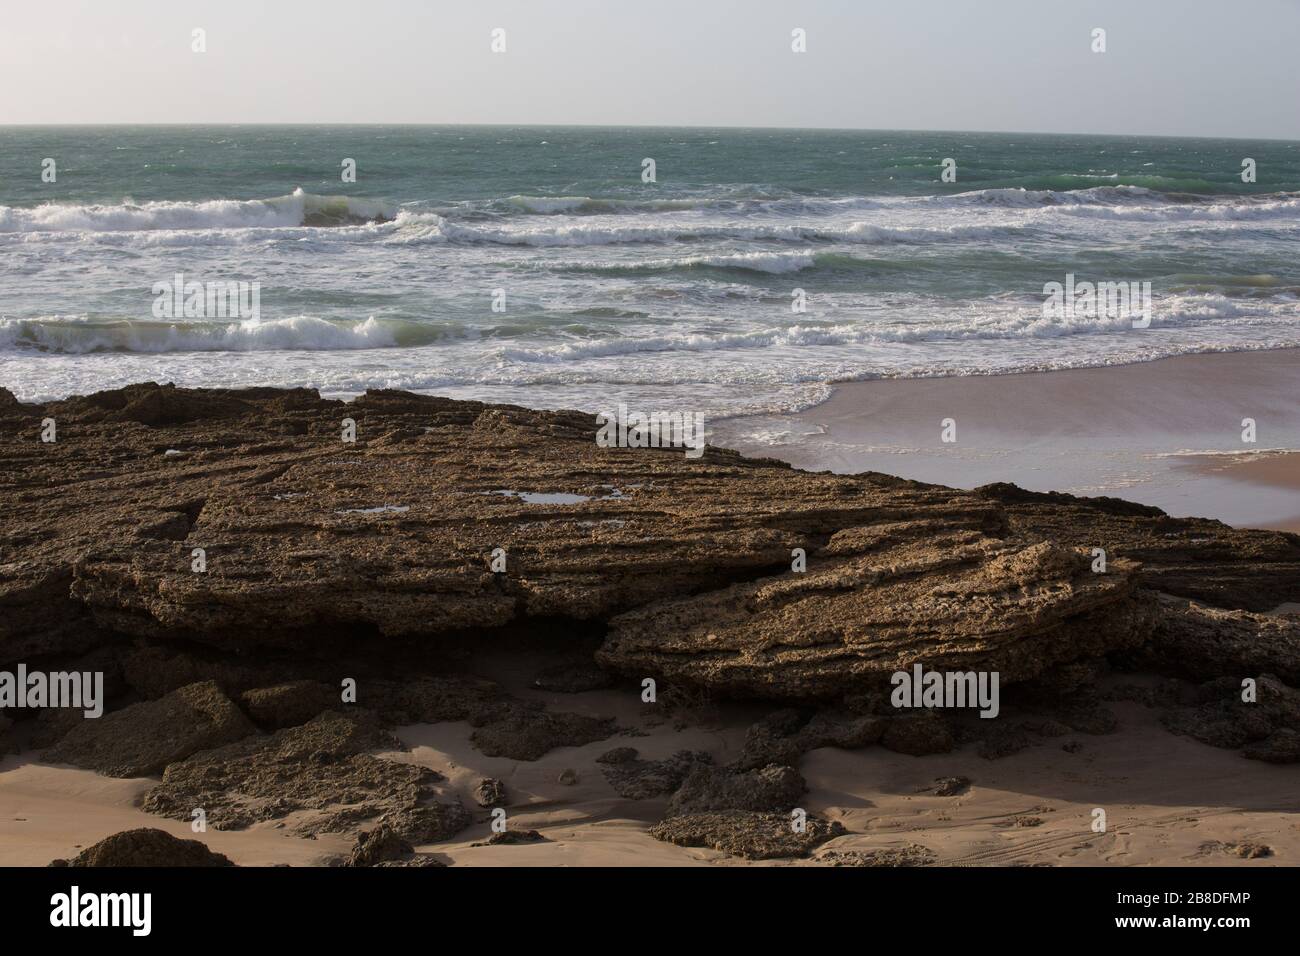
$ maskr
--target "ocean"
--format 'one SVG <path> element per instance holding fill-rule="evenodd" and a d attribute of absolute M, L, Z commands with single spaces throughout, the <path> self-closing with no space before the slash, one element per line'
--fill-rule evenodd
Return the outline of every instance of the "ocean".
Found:
<path fill-rule="evenodd" d="M 0 383 L 28 402 L 149 380 L 193 386 L 307 385 L 341 397 L 381 386 L 539 407 L 689 409 L 713 417 L 804 408 L 823 400 L 834 383 L 851 380 L 1099 366 L 1194 352 L 1300 347 L 1300 142 L 974 133 L 640 128 L 154 126 L 0 128 Z M 1152 283 L 1149 328 L 1111 315 L 1044 316 L 1044 285 L 1074 281 Z M 155 288 L 181 274 L 185 281 L 258 283 L 257 318 L 157 316 Z M 55 159 L 56 182 L 42 182 L 42 160 Z M 1254 159 L 1257 181 L 1242 183 L 1242 161 Z M 344 159 L 355 160 L 356 182 L 342 181 Z M 654 159 L 655 182 L 642 181 L 645 158 Z M 951 158 L 956 181 L 940 176 Z"/>

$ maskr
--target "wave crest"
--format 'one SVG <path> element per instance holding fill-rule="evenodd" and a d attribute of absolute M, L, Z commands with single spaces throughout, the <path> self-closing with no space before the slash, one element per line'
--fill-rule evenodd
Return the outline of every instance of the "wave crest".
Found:
<path fill-rule="evenodd" d="M 20 233 L 41 232 L 128 232 L 162 230 L 218 230 L 225 229 L 355 225 L 391 221 L 394 217 L 392 207 L 385 202 L 341 196 L 324 196 L 309 194 L 298 188 L 291 195 L 261 200 L 212 200 L 200 202 L 155 201 L 137 204 L 128 200 L 118 204 L 48 204 L 27 208 L 0 206 L 0 232 Z"/>

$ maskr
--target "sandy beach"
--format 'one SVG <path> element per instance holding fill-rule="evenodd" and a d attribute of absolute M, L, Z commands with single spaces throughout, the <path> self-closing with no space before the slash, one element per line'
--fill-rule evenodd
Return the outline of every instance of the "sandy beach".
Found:
<path fill-rule="evenodd" d="M 1300 800 L 1293 766 L 1266 764 L 1168 732 L 1155 709 L 1132 700 L 1113 701 L 1118 730 L 1104 735 L 1071 732 L 1036 739 L 1033 745 L 1008 757 L 989 759 L 972 743 L 950 753 L 913 756 L 875 747 L 855 751 L 823 746 L 806 752 L 799 766 L 809 785 L 801 807 L 844 825 L 848 832 L 805 859 L 745 861 L 711 849 L 672 846 L 647 833 L 669 805 L 667 798 L 634 800 L 621 796 L 602 772 L 597 758 L 614 746 L 633 746 L 646 760 L 664 760 L 681 751 L 707 752 L 720 767 L 742 757 L 747 728 L 769 710 L 760 703 L 717 703 L 685 720 L 666 720 L 620 689 L 554 694 L 533 687 L 532 676 L 556 662 L 549 651 L 515 646 L 508 655 L 480 650 L 463 663 L 469 670 L 547 708 L 615 718 L 625 731 L 613 739 L 553 750 L 535 761 L 485 756 L 471 744 L 472 726 L 462 721 L 405 725 L 395 732 L 405 749 L 382 752 L 383 759 L 427 767 L 446 778 L 448 796 L 472 807 L 475 782 L 488 777 L 505 783 L 509 828 L 539 831 L 544 843 L 476 847 L 492 836 L 490 815 L 479 809 L 472 824 L 453 839 L 416 848 L 455 866 L 587 866 L 823 865 L 842 853 L 878 854 L 937 866 L 1224 866 L 1295 865 L 1300 859 Z M 179 837 L 198 837 L 239 865 L 327 865 L 347 855 L 350 838 L 324 832 L 306 841 L 284 825 L 262 824 L 240 831 L 192 832 L 188 824 L 147 813 L 138 804 L 158 778 L 112 779 L 84 770 L 11 756 L 0 763 L 0 857 L 12 865 L 42 866 L 125 828 L 159 826 Z M 1107 692 L 1118 698 L 1159 686 L 1157 681 L 1116 676 L 1106 682 Z M 970 781 L 955 794 L 935 794 L 936 782 L 954 777 Z M 1095 808 L 1107 810 L 1107 833 L 1092 831 Z M 1267 856 L 1245 856 L 1242 847 L 1268 847 Z M 1012 710 L 1009 721 L 1029 717 Z"/>
<path fill-rule="evenodd" d="M 1103 739 L 1075 733 L 994 762 L 980 757 L 972 746 L 950 754 L 913 757 L 875 748 L 853 751 L 824 748 L 807 752 L 800 767 L 810 787 L 802 805 L 808 810 L 842 823 L 850 833 L 825 845 L 810 859 L 744 861 L 714 850 L 672 846 L 648 835 L 668 801 L 624 800 L 599 773 L 594 759 L 613 745 L 634 745 L 647 759 L 663 759 L 680 750 L 709 751 L 721 765 L 738 756 L 754 707 L 721 707 L 708 727 L 680 729 L 642 720 L 623 694 L 592 692 L 571 696 L 539 695 L 552 705 L 617 716 L 638 731 L 634 737 L 553 751 L 535 762 L 484 757 L 469 745 L 470 726 L 456 722 L 399 727 L 397 736 L 410 750 L 386 753 L 385 759 L 416 763 L 444 774 L 467 805 L 474 782 L 483 776 L 502 779 L 512 795 L 508 810 L 510 827 L 538 830 L 545 843 L 474 847 L 493 835 L 486 810 L 457 838 L 416 848 L 455 866 L 592 866 L 821 865 L 840 853 L 911 853 L 913 861 L 942 866 L 1091 865 L 1225 866 L 1294 865 L 1300 860 L 1300 804 L 1293 767 L 1261 764 L 1165 731 L 1148 708 L 1132 702 L 1115 706 L 1121 730 Z M 158 826 L 179 837 L 200 839 L 241 866 L 326 865 L 346 855 L 352 840 L 338 833 L 305 840 L 276 825 L 194 834 L 185 822 L 161 819 L 138 808 L 139 798 L 159 781 L 155 778 L 121 780 L 10 756 L 0 766 L 0 857 L 7 865 L 43 866 L 119 831 Z M 958 775 L 972 781 L 959 795 L 935 795 L 936 780 Z M 1093 809 L 1107 809 L 1108 833 L 1092 832 Z M 1268 847 L 1269 856 L 1249 858 L 1238 854 L 1246 846 Z M 580 767 L 576 784 L 559 783 L 561 772 Z"/>
<path fill-rule="evenodd" d="M 1295 529 L 1300 515 L 1300 350 L 1189 355 L 1133 365 L 1010 375 L 873 381 L 840 385 L 826 402 L 792 416 L 755 416 L 717 421 L 711 440 L 747 454 L 773 456 L 804 469 L 851 473 L 869 470 L 967 489 L 1003 480 L 1031 490 L 1117 497 L 1159 507 L 1172 515 L 1217 518 L 1235 526 Z M 1243 418 L 1255 421 L 1255 443 L 1243 442 Z M 944 420 L 954 421 L 956 442 L 943 442 Z"/>

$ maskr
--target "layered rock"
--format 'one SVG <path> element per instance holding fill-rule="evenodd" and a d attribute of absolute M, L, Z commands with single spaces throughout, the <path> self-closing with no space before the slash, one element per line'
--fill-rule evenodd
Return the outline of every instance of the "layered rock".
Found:
<path fill-rule="evenodd" d="M 659 673 L 733 691 L 778 698 L 829 697 L 858 690 L 917 663 L 932 669 L 999 671 L 1004 681 L 1025 680 L 1064 660 L 1095 656 L 1141 642 L 1152 623 L 1145 605 L 1133 599 L 1135 564 L 1113 561 L 1106 575 L 1091 572 L 1089 557 L 1046 542 L 1027 543 L 994 538 L 975 530 L 952 530 L 937 520 L 864 525 L 834 535 L 806 573 L 779 575 L 698 596 L 662 602 L 616 617 L 598 659 L 608 666 L 632 673 Z"/>
<path fill-rule="evenodd" d="M 1265 608 L 1294 596 L 1300 576 L 1300 537 L 1166 517 L 1153 509 L 1110 500 L 1029 494 L 1005 485 L 963 492 L 881 476 L 812 474 L 713 448 L 697 461 L 670 450 L 598 448 L 592 416 L 373 391 L 350 403 L 322 400 L 312 390 L 193 390 L 143 385 L 39 406 L 0 406 L 0 661 L 87 648 L 114 634 L 192 641 L 230 650 L 308 649 L 326 655 L 369 636 L 428 637 L 549 619 L 601 621 L 627 612 L 604 659 L 621 667 L 673 666 L 678 656 L 701 662 L 702 680 L 767 693 L 832 690 L 832 659 L 860 674 L 913 658 L 1005 663 L 1010 674 L 1030 674 L 1067 639 L 1093 654 L 1130 639 L 1098 636 L 1117 624 L 1123 632 L 1138 626 L 1129 597 L 1143 584 L 1228 607 Z M 764 677 L 764 659 L 799 660 L 796 678 Z M 1097 546 L 1110 555 L 1108 574 L 1090 576 L 1083 559 Z M 660 632 L 686 626 L 680 646 L 651 638 L 658 617 Z M 39 442 L 40 421 L 49 416 L 59 425 L 57 442 Z M 789 571 L 796 547 L 808 553 L 807 574 Z M 730 645 L 751 624 L 760 635 L 743 647 Z M 342 441 L 343 419 L 355 421 L 357 441 Z M 506 570 L 495 574 L 489 562 L 503 550 Z M 206 571 L 196 572 L 194 549 L 203 549 Z"/>
<path fill-rule="evenodd" d="M 1141 563 L 1140 582 L 1149 589 L 1191 598 L 1219 607 L 1266 611 L 1293 600 L 1300 591 L 1300 534 L 1231 528 L 1216 520 L 1195 518 L 1177 519 L 1165 515 L 1160 509 L 1108 497 L 1088 498 L 1059 493 L 1031 493 L 1010 484 L 994 484 L 975 489 L 975 494 L 1006 507 L 1009 530 L 1085 549 L 1102 548 L 1110 554 Z"/>

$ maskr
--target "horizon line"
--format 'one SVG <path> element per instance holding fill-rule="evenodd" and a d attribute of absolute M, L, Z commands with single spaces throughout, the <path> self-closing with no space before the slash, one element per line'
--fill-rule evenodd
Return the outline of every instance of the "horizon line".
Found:
<path fill-rule="evenodd" d="M 1064 132 L 1054 131 L 991 129 L 956 129 L 814 126 L 809 127 L 711 124 L 587 123 L 465 123 L 443 122 L 283 122 L 266 121 L 246 122 L 224 121 L 189 122 L 128 122 L 68 122 L 0 123 L 0 129 L 33 128 L 125 128 L 284 127 L 344 128 L 353 127 L 391 128 L 396 127 L 428 127 L 506 129 L 530 128 L 543 129 L 636 129 L 869 133 L 923 133 L 969 135 L 1006 135 L 1154 139 L 1195 139 L 1300 143 L 1300 138 L 1269 136 L 1233 136 L 1201 134 Z"/>

